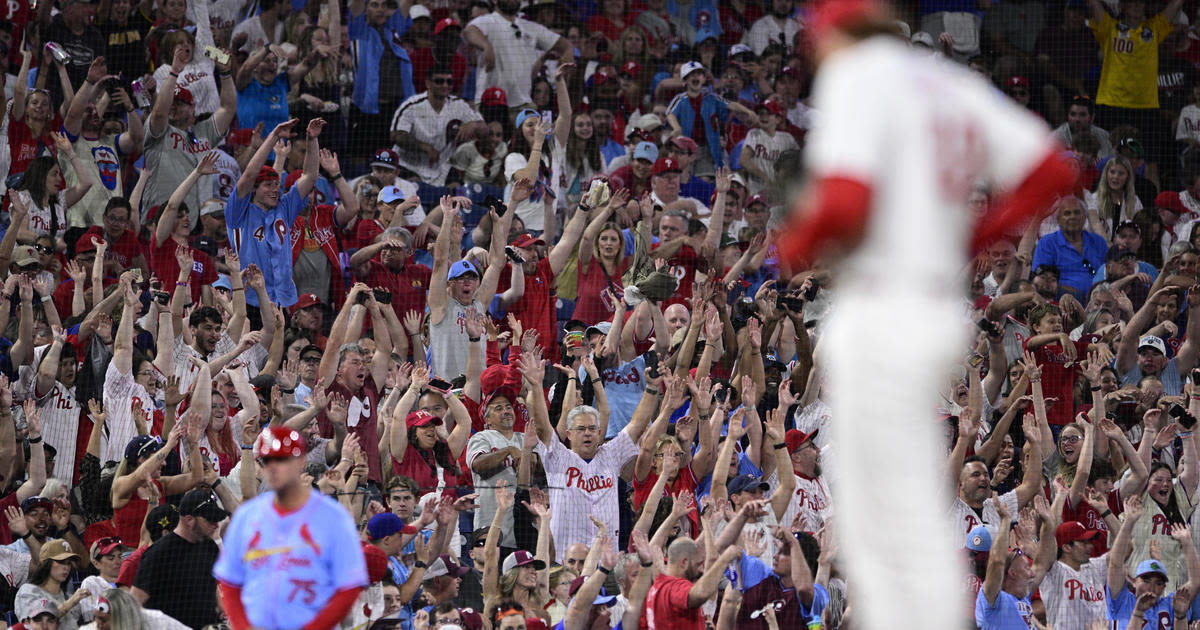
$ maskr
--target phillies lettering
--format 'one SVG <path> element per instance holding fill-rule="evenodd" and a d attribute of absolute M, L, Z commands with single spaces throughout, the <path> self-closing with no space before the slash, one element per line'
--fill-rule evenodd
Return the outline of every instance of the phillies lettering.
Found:
<path fill-rule="evenodd" d="M 568 488 L 573 486 L 589 493 L 614 487 L 614 482 L 612 476 L 594 475 L 585 479 L 582 472 L 577 468 L 573 466 L 567 469 L 567 479 L 566 484 Z"/>
<path fill-rule="evenodd" d="M 1067 580 L 1063 586 L 1064 590 L 1067 594 L 1069 600 L 1081 600 L 1091 602 L 1104 600 L 1104 593 L 1103 589 L 1094 589 L 1089 587 L 1076 579 L 1072 578 Z"/>
<path fill-rule="evenodd" d="M 1151 535 L 1170 535 L 1170 524 L 1168 518 L 1162 514 L 1157 514 L 1152 516 L 1152 528 Z"/>

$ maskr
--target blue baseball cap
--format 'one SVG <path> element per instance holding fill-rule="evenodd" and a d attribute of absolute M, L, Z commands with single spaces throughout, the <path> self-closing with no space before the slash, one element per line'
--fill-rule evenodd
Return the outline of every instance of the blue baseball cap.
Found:
<path fill-rule="evenodd" d="M 980 552 L 989 552 L 992 545 L 992 538 L 989 530 L 983 525 L 979 525 L 974 528 L 968 533 L 965 547 L 970 550 Z"/>
<path fill-rule="evenodd" d="M 221 288 L 227 290 L 232 291 L 231 281 L 229 276 L 225 274 L 218 274 L 218 279 L 211 285 L 215 288 Z"/>
<path fill-rule="evenodd" d="M 157 452 L 161 443 L 159 439 L 148 435 L 140 435 L 132 439 L 127 445 L 125 452 L 125 458 L 131 462 L 135 462 L 141 457 L 145 455 Z"/>
<path fill-rule="evenodd" d="M 540 120 L 540 113 L 535 110 L 526 108 L 520 111 L 515 120 L 515 127 L 520 128 L 525 120 L 531 117 L 538 117 Z"/>
<path fill-rule="evenodd" d="M 473 263 L 468 260 L 464 259 L 454 263 L 450 268 L 448 274 L 447 279 L 452 280 L 469 273 L 474 273 L 477 277 L 481 277 L 481 275 Z"/>
<path fill-rule="evenodd" d="M 387 536 L 401 532 L 404 528 L 404 524 L 400 517 L 393 513 L 389 512 L 377 514 L 370 519 L 367 524 L 368 535 L 371 540 L 378 540 Z"/>
<path fill-rule="evenodd" d="M 727 489 L 729 496 L 741 492 L 759 489 L 765 492 L 769 489 L 769 485 L 758 477 L 752 475 L 744 474 L 736 477 L 727 483 Z"/>
<path fill-rule="evenodd" d="M 642 159 L 647 160 L 653 163 L 657 161 L 659 152 L 657 147 L 653 143 L 646 141 L 641 141 L 635 148 L 633 155 L 633 159 Z"/>
<path fill-rule="evenodd" d="M 1146 575 L 1153 574 L 1158 574 L 1162 576 L 1165 581 L 1169 579 L 1165 568 L 1159 560 L 1148 559 L 1143 561 L 1138 565 L 1135 577 L 1140 578 Z"/>

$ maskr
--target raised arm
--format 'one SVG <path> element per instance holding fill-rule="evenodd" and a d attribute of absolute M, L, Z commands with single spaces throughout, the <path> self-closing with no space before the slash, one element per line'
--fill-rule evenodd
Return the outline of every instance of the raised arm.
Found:
<path fill-rule="evenodd" d="M 741 544 L 734 544 L 724 549 L 715 563 L 707 567 L 701 577 L 693 584 L 688 593 L 687 604 L 689 608 L 698 608 L 715 595 L 720 579 L 727 565 L 742 553 Z"/>
<path fill-rule="evenodd" d="M 120 285 L 120 289 L 124 297 L 124 304 L 122 314 L 113 347 L 113 365 L 122 375 L 130 375 L 132 370 L 133 340 L 133 326 L 137 308 L 141 305 L 139 298 L 130 285 L 123 277 Z"/>
<path fill-rule="evenodd" d="M 299 122 L 299 118 L 293 118 L 276 126 L 253 155 L 243 170 L 242 174 L 237 183 L 238 194 L 245 196 L 253 190 L 255 180 L 260 170 L 266 163 L 277 140 L 290 138 L 294 125 Z"/>
<path fill-rule="evenodd" d="M 1134 367 L 1137 356 L 1137 348 L 1140 337 L 1153 321 L 1155 315 L 1156 307 L 1164 303 L 1171 293 L 1179 291 L 1177 287 L 1169 286 L 1155 292 L 1135 314 L 1126 325 L 1119 343 L 1114 366 L 1118 374 L 1124 374 Z M 1191 317 L 1189 316 L 1189 331 L 1191 328 Z M 1193 350 L 1192 358 L 1194 362 L 1195 355 Z"/>
<path fill-rule="evenodd" d="M 1136 495 L 1125 499 L 1121 527 L 1113 541 L 1108 557 L 1107 568 L 1107 582 L 1109 593 L 1114 596 L 1122 591 L 1127 583 L 1127 575 L 1126 562 L 1132 550 L 1132 542 L 1133 530 L 1143 513 L 1143 504 L 1141 495 Z"/>
<path fill-rule="evenodd" d="M 1002 586 L 1008 557 L 1008 541 L 1011 524 L 1011 516 L 1001 502 L 996 502 L 996 509 L 1001 519 L 997 534 L 994 538 L 992 546 L 998 552 L 989 554 L 985 577 L 981 590 L 990 606 L 994 606 Z"/>
<path fill-rule="evenodd" d="M 1191 371 L 1196 364 L 1197 355 L 1200 354 L 1200 285 L 1192 285 L 1187 292 L 1186 300 L 1188 305 L 1188 314 L 1185 339 L 1176 356 L 1176 365 L 1180 375 Z"/>
<path fill-rule="evenodd" d="M 303 173 L 296 185 L 296 189 L 301 197 L 307 199 L 315 184 L 320 174 L 320 157 L 319 136 L 326 123 L 325 119 L 313 118 L 307 125 L 306 132 L 308 143 L 303 168 Z"/>

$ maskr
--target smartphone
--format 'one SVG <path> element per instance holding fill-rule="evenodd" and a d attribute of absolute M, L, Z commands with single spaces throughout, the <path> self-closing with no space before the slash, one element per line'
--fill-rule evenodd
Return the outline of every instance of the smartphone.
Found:
<path fill-rule="evenodd" d="M 164 291 L 153 291 L 152 294 L 154 298 L 160 305 L 165 306 L 169 304 L 170 294 Z"/>
<path fill-rule="evenodd" d="M 973 368 L 977 368 L 983 363 L 984 359 L 983 355 L 973 354 L 968 358 L 968 364 Z"/>
<path fill-rule="evenodd" d="M 359 293 L 356 299 L 356 303 L 362 305 L 366 305 L 368 298 L 368 294 L 364 292 Z"/>
<path fill-rule="evenodd" d="M 517 252 L 516 248 L 510 246 L 506 246 L 505 253 L 509 260 L 513 262 L 513 263 L 522 264 L 525 262 L 524 258 Z"/>
<path fill-rule="evenodd" d="M 429 381 L 428 388 L 444 394 L 448 392 L 454 386 L 449 382 L 440 378 L 434 378 Z"/>
<path fill-rule="evenodd" d="M 220 64 L 226 64 L 229 62 L 230 58 L 229 54 L 213 46 L 210 45 L 205 47 L 204 52 L 205 56 Z"/>
<path fill-rule="evenodd" d="M 776 305 L 779 308 L 785 308 L 794 312 L 799 312 L 803 309 L 804 301 L 803 299 L 780 294 L 777 298 Z"/>
<path fill-rule="evenodd" d="M 376 301 L 381 304 L 391 304 L 392 300 L 392 295 L 390 291 L 379 289 L 373 289 L 372 291 Z"/>
<path fill-rule="evenodd" d="M 647 373 L 650 378 L 659 378 L 659 357 L 657 351 L 651 349 L 645 353 L 645 361 L 647 368 Z"/>
<path fill-rule="evenodd" d="M 508 210 L 507 207 L 503 202 L 492 195 L 488 195 L 482 202 L 481 205 L 485 207 L 489 207 L 495 210 L 498 216 L 504 216 Z"/>
<path fill-rule="evenodd" d="M 139 283 L 143 282 L 143 277 L 142 272 L 140 268 L 133 269 L 135 282 Z"/>
<path fill-rule="evenodd" d="M 540 115 L 540 120 L 548 124 L 553 125 L 553 112 L 550 110 L 543 110 Z"/>
<path fill-rule="evenodd" d="M 814 300 L 816 296 L 819 289 L 819 284 L 817 280 L 813 279 L 808 289 L 804 291 L 802 298 L 806 301 L 810 301 Z"/>
<path fill-rule="evenodd" d="M 1002 331 L 996 324 L 985 317 L 978 320 L 977 323 L 977 327 L 986 333 L 989 337 L 998 337 L 1002 335 Z"/>
<path fill-rule="evenodd" d="M 1193 416 L 1183 407 L 1177 404 L 1172 404 L 1168 410 L 1168 414 L 1175 419 L 1178 424 L 1186 430 L 1190 430 L 1197 424 L 1197 419 Z"/>

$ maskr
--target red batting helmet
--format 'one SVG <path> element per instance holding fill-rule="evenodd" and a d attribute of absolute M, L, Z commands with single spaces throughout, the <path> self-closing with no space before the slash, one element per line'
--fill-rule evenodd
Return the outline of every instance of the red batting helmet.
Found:
<path fill-rule="evenodd" d="M 284 459 L 304 456 L 306 450 L 305 441 L 298 431 L 282 426 L 270 426 L 260 434 L 255 446 L 255 452 L 258 457 L 265 458 L 280 458 Z"/>

